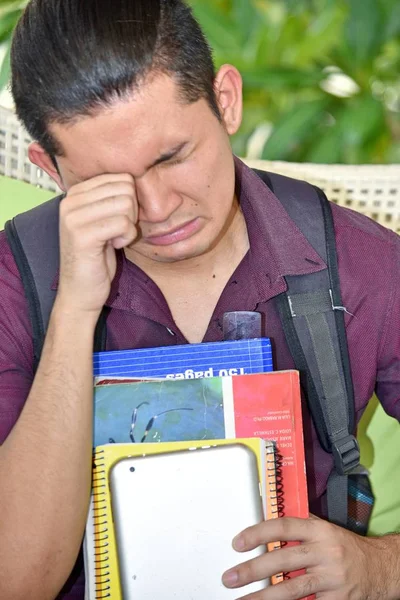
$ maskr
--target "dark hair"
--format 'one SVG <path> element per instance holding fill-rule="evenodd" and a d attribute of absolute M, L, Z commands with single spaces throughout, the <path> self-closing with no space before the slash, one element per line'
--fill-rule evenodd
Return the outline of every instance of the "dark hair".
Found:
<path fill-rule="evenodd" d="M 183 0 L 30 0 L 15 30 L 11 53 L 12 91 L 18 116 L 33 139 L 37 140 L 51 156 L 62 154 L 62 149 L 49 132 L 49 123 L 68 123 L 79 117 L 95 114 L 97 110 L 108 106 L 117 99 L 125 99 L 144 82 L 148 74 L 168 74 L 175 78 L 178 84 L 182 101 L 189 103 L 205 98 L 213 112 L 221 119 L 214 90 L 215 71 L 210 48 L 191 10 Z"/>

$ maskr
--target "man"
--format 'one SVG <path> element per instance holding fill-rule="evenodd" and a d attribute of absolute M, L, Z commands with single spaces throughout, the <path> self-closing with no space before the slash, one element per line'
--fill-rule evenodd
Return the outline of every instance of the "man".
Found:
<path fill-rule="evenodd" d="M 19 275 L 3 234 L 0 238 L 0 285 L 3 309 L 0 315 L 0 481 L 0 596 L 2 600 L 83 598 L 83 577 L 72 571 L 81 546 L 90 494 L 92 438 L 92 351 L 95 326 L 104 303 L 111 308 L 107 324 L 107 349 L 221 340 L 220 318 L 228 310 L 258 310 L 264 315 L 265 333 L 274 340 L 276 368 L 293 368 L 273 300 L 285 290 L 284 275 L 314 272 L 324 268 L 319 257 L 294 225 L 278 201 L 257 176 L 232 156 L 228 138 L 240 127 L 242 109 L 240 73 L 227 64 L 215 75 L 209 49 L 196 22 L 182 0 L 84 0 L 31 0 L 17 28 L 12 49 L 12 89 L 18 113 L 35 141 L 30 148 L 30 160 L 48 172 L 66 193 L 60 207 L 60 269 L 53 283 L 58 290 L 38 371 L 32 372 L 32 334 Z M 307 520 L 285 519 L 261 524 L 239 535 L 234 544 L 239 553 L 274 539 L 302 541 L 302 546 L 283 549 L 242 565 L 224 575 L 224 583 L 235 588 L 284 570 L 306 568 L 306 574 L 251 597 L 255 600 L 292 600 L 313 593 L 326 600 L 394 600 L 400 597 L 400 538 L 396 535 L 366 540 L 314 516 Z M 358 215 L 333 206 L 344 303 L 353 315 L 346 317 L 358 417 L 362 413 L 375 386 L 387 411 L 400 418 L 399 238 Z M 304 412 L 311 510 L 322 516 L 326 483 L 333 459 L 320 448 L 306 405 Z"/>

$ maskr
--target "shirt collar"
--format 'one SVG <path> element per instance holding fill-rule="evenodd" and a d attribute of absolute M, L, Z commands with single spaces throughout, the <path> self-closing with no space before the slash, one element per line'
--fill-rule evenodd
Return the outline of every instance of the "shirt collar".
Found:
<path fill-rule="evenodd" d="M 259 176 L 239 159 L 235 158 L 236 179 L 237 185 L 236 191 L 246 222 L 249 238 L 251 264 L 254 272 L 267 274 L 265 278 L 269 298 L 271 285 L 281 280 L 288 275 L 301 275 L 318 272 L 326 268 L 326 264 L 308 241 L 288 214 L 279 200 Z"/>

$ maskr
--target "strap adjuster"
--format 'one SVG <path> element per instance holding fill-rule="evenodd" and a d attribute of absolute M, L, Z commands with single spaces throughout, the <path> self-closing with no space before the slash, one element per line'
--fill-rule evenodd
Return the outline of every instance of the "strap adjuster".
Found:
<path fill-rule="evenodd" d="M 357 439 L 352 435 L 347 435 L 347 436 L 339 440 L 332 444 L 332 452 L 333 454 L 336 472 L 340 475 L 347 475 L 360 464 L 360 448 Z"/>

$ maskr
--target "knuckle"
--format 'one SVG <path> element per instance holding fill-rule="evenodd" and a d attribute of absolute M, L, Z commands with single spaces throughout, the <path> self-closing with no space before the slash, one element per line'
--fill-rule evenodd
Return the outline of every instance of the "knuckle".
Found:
<path fill-rule="evenodd" d="M 65 219 L 68 214 L 69 214 L 71 209 L 70 208 L 71 200 L 70 202 L 70 197 L 68 194 L 63 200 L 60 204 L 59 212 L 60 216 L 60 219 Z"/>
<path fill-rule="evenodd" d="M 132 184 L 132 185 L 134 184 L 134 180 L 133 176 L 128 173 L 125 173 L 121 174 L 121 180 L 125 181 Z"/>
<path fill-rule="evenodd" d="M 75 230 L 76 226 L 76 220 L 75 216 L 73 212 L 67 212 L 62 215 L 62 221 L 63 225 L 67 231 L 71 232 Z"/>
<path fill-rule="evenodd" d="M 341 585 L 345 585 L 348 581 L 348 577 L 349 575 L 348 571 L 348 567 L 345 560 L 345 551 L 341 548 L 335 548 L 331 554 L 331 568 L 335 573 L 335 578 L 337 582 Z"/>
<path fill-rule="evenodd" d="M 132 197 L 126 194 L 125 195 L 121 195 L 119 198 L 119 203 L 121 210 L 126 211 L 128 211 L 132 210 Z"/>
<path fill-rule="evenodd" d="M 297 546 L 295 546 L 295 553 L 302 556 L 306 556 L 311 552 L 311 548 L 308 545 L 304 544 L 300 544 Z"/>
<path fill-rule="evenodd" d="M 247 583 L 253 581 L 255 573 L 254 572 L 254 566 L 252 562 L 253 561 L 248 561 L 239 566 L 238 571 L 239 577 L 239 581 L 243 583 Z"/>
<path fill-rule="evenodd" d="M 323 535 L 330 535 L 332 532 L 333 527 L 332 524 L 327 521 L 323 520 L 318 521 L 314 519 L 311 523 L 313 527 L 318 528 Z"/>
<path fill-rule="evenodd" d="M 291 531 L 291 523 L 289 519 L 282 519 L 281 524 L 282 530 L 285 537 L 289 536 Z"/>
<path fill-rule="evenodd" d="M 303 586 L 303 590 L 301 592 L 305 596 L 310 595 L 314 593 L 319 589 L 320 583 L 320 579 L 317 575 L 313 574 L 307 576 Z"/>
<path fill-rule="evenodd" d="M 133 182 L 127 181 L 123 181 L 116 184 L 110 184 L 110 187 L 114 190 L 118 190 L 119 195 L 125 195 L 130 197 L 131 199 L 134 194 L 135 190 L 135 188 Z"/>
<path fill-rule="evenodd" d="M 297 600 L 304 597 L 315 594 L 319 590 L 320 584 L 320 579 L 317 575 L 313 574 L 307 574 L 291 580 L 292 586 L 290 593 L 290 600 Z"/>
<path fill-rule="evenodd" d="M 346 548 L 341 544 L 337 544 L 332 547 L 330 551 L 332 560 L 336 563 L 340 564 L 344 564 L 345 559 L 346 555 Z"/>
<path fill-rule="evenodd" d="M 118 228 L 120 229 L 121 233 L 128 234 L 132 231 L 134 226 L 132 222 L 127 215 L 121 215 L 118 220 Z"/>
<path fill-rule="evenodd" d="M 244 548 L 252 548 L 264 543 L 265 541 L 265 535 L 266 521 L 259 524 L 251 527 L 247 529 L 241 534 L 241 538 L 243 539 L 244 543 Z"/>
<path fill-rule="evenodd" d="M 125 187 L 126 185 L 129 194 L 135 194 L 135 185 L 133 179 L 131 179 L 125 182 Z"/>

